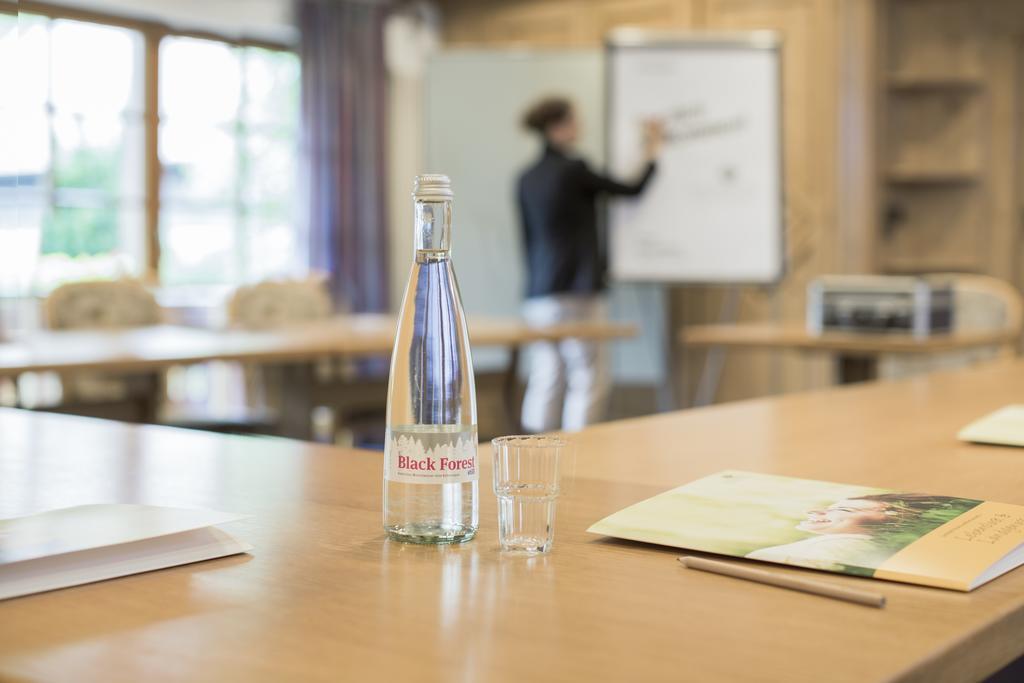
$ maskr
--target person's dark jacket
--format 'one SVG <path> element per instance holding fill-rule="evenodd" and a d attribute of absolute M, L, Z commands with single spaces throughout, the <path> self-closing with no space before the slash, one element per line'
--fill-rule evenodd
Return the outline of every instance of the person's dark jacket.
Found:
<path fill-rule="evenodd" d="M 601 253 L 597 222 L 597 199 L 600 194 L 633 196 L 640 194 L 656 170 L 652 161 L 637 182 L 631 184 L 618 182 L 591 170 L 582 160 L 570 158 L 552 146 L 547 146 L 540 159 L 523 172 L 518 182 L 518 198 L 528 269 L 527 296 L 531 298 L 565 292 L 592 293 L 604 288 L 605 260 Z"/>

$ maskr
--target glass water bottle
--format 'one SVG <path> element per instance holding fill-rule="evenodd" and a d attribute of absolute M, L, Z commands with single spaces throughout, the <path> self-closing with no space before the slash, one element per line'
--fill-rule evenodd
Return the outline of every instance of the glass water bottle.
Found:
<path fill-rule="evenodd" d="M 388 392 L 384 474 L 384 526 L 390 538 L 413 543 L 456 543 L 472 539 L 478 527 L 477 425 L 474 377 L 464 312 L 450 256 L 451 240 L 452 191 L 447 175 L 420 175 L 414 184 L 414 259 L 401 310 L 391 364 Z"/>

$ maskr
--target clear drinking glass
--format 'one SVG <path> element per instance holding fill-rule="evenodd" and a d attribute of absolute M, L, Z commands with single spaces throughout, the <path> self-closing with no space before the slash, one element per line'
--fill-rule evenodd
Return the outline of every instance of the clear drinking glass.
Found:
<path fill-rule="evenodd" d="M 493 484 L 498 503 L 499 542 L 503 552 L 544 553 L 550 550 L 553 544 L 556 501 L 561 489 L 561 474 L 566 460 L 568 443 L 564 438 L 553 436 L 506 436 L 492 440 L 494 462 L 493 473 Z"/>

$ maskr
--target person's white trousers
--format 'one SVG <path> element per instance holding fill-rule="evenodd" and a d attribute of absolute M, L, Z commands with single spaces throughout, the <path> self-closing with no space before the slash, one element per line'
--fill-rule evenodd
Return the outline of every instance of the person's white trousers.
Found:
<path fill-rule="evenodd" d="M 530 347 L 530 365 L 521 418 L 523 429 L 533 433 L 557 430 L 576 431 L 603 418 L 611 392 L 606 343 L 576 339 L 567 339 L 560 342 L 537 342 Z M 532 327 L 572 322 L 605 320 L 607 314 L 607 302 L 601 294 L 558 294 L 527 299 L 523 307 L 523 317 Z"/>

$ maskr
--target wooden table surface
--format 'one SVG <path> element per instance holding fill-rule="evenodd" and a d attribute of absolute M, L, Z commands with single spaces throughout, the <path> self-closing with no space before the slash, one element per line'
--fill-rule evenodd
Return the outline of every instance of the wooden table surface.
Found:
<path fill-rule="evenodd" d="M 688 326 L 679 331 L 679 340 L 686 345 L 761 348 L 784 348 L 804 350 L 818 350 L 859 354 L 904 353 L 935 353 L 1006 344 L 1016 340 L 1016 334 L 1006 330 L 966 331 L 917 339 L 908 334 L 828 332 L 819 336 L 810 334 L 802 325 L 763 322 L 758 323 L 716 324 Z"/>
<path fill-rule="evenodd" d="M 117 330 L 37 331 L 0 344 L 0 376 L 32 371 L 100 370 L 122 372 L 155 370 L 172 365 L 213 360 L 230 360 L 248 362 L 296 362 L 327 356 L 390 354 L 393 345 L 396 318 L 385 315 L 351 315 L 320 322 L 266 331 L 213 330 L 165 325 Z M 569 323 L 542 327 L 531 327 L 519 319 L 472 318 L 468 321 L 472 341 L 475 346 L 518 346 L 535 341 L 581 337 L 593 339 L 607 339 L 633 336 L 637 332 L 634 325 L 610 322 Z"/>
<path fill-rule="evenodd" d="M 555 548 L 548 557 L 503 558 L 496 548 L 495 502 L 486 465 L 481 476 L 481 532 L 475 541 L 459 547 L 415 547 L 385 541 L 381 528 L 381 454 L 281 440 L 227 436 L 0 409 L 0 517 L 78 504 L 115 501 L 218 508 L 253 515 L 226 528 L 256 546 L 251 554 L 0 602 L 0 681 L 304 681 L 369 680 L 520 681 L 967 681 L 980 679 L 1024 653 L 1024 570 L 1019 569 L 969 594 L 777 567 L 770 570 L 884 592 L 889 606 L 880 610 L 682 569 L 675 550 L 594 537 L 583 530 L 597 519 L 657 492 L 727 468 L 1024 503 L 1024 450 L 957 443 L 953 435 L 964 423 L 1007 403 L 1024 401 L 1024 362 L 1004 362 L 979 369 L 731 404 L 597 426 L 577 435 L 577 476 L 559 507 Z"/>

